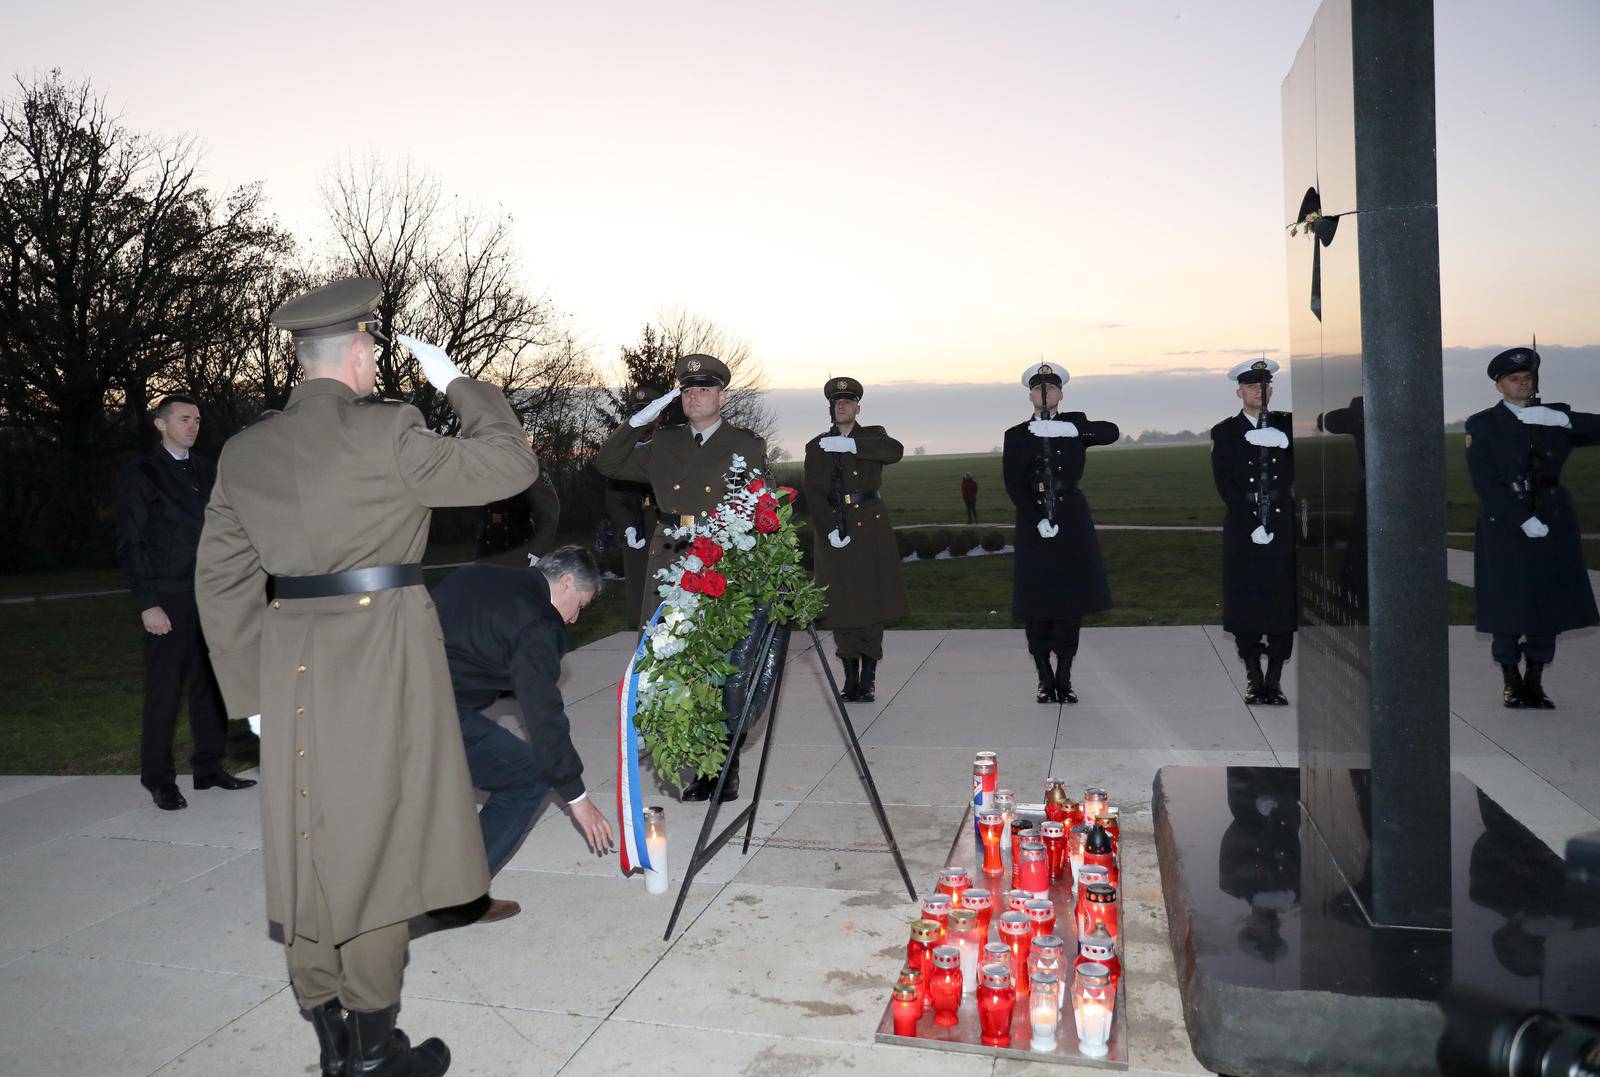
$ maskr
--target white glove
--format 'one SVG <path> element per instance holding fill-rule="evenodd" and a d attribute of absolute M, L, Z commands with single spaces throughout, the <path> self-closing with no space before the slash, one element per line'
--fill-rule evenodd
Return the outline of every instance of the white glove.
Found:
<path fill-rule="evenodd" d="M 1259 525 L 1251 534 L 1251 538 L 1254 543 L 1261 545 L 1266 545 L 1271 543 L 1273 539 L 1273 535 L 1265 529 L 1264 525 Z"/>
<path fill-rule="evenodd" d="M 833 547 L 842 549 L 852 541 L 850 537 L 840 537 L 839 531 L 835 529 L 828 534 L 828 540 Z"/>
<path fill-rule="evenodd" d="M 1029 432 L 1035 436 L 1047 438 L 1056 437 L 1079 437 L 1079 431 L 1075 424 L 1062 420 L 1043 420 L 1035 419 L 1028 424 Z"/>
<path fill-rule="evenodd" d="M 1037 525 L 1038 533 L 1044 538 L 1054 538 L 1059 532 L 1059 526 L 1053 524 L 1047 519 L 1041 519 Z"/>
<path fill-rule="evenodd" d="M 1279 449 L 1287 448 L 1289 444 L 1288 438 L 1283 431 L 1272 428 L 1253 429 L 1245 432 L 1245 439 L 1253 445 Z"/>
<path fill-rule="evenodd" d="M 846 436 L 831 436 L 820 438 L 819 445 L 824 452 L 834 452 L 853 453 L 857 451 L 855 438 Z"/>
<path fill-rule="evenodd" d="M 625 529 L 624 536 L 626 542 L 629 547 L 633 549 L 642 549 L 648 544 L 647 540 L 639 538 L 634 527 L 630 526 Z"/>
<path fill-rule="evenodd" d="M 462 372 L 453 362 L 441 347 L 398 333 L 395 339 L 409 349 L 418 361 L 428 382 L 441 393 L 446 391 L 449 384 L 456 379 L 464 376 Z"/>
<path fill-rule="evenodd" d="M 678 398 L 680 394 L 679 388 L 674 387 L 670 391 L 644 407 L 628 419 L 629 425 L 635 428 L 642 428 L 656 419 L 672 401 Z"/>
<path fill-rule="evenodd" d="M 1536 516 L 1532 516 L 1522 522 L 1521 529 L 1527 537 L 1536 539 L 1548 536 L 1549 532 L 1548 526 Z"/>
<path fill-rule="evenodd" d="M 1527 406 L 1516 411 L 1517 418 L 1526 424 L 1535 425 L 1567 428 L 1571 427 L 1570 416 L 1565 412 L 1542 405 Z"/>
<path fill-rule="evenodd" d="M 257 714 L 248 717 L 246 720 L 252 733 L 260 738 L 261 715 Z"/>

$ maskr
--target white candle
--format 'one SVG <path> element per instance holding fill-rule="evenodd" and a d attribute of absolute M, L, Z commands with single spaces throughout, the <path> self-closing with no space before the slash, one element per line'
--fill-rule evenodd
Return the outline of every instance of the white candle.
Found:
<path fill-rule="evenodd" d="M 1030 1014 L 1032 1033 L 1031 1050 L 1041 1052 L 1050 1052 L 1056 1048 L 1056 1030 L 1058 1018 L 1057 1004 L 1053 992 L 1042 998 L 1035 996 L 1030 1008 Z"/>
<path fill-rule="evenodd" d="M 1075 1015 L 1080 1051 L 1086 1057 L 1104 1057 L 1107 1053 L 1111 1022 L 1111 1009 L 1096 1000 L 1080 1000 L 1075 1008 Z"/>
<path fill-rule="evenodd" d="M 667 848 L 665 836 L 647 838 L 647 850 L 652 867 L 644 870 L 647 892 L 654 894 L 664 894 L 668 889 L 670 880 L 667 863 Z"/>

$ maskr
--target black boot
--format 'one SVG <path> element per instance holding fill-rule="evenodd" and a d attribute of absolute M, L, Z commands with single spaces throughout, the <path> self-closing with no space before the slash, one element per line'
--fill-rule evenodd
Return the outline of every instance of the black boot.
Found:
<path fill-rule="evenodd" d="M 1554 709 L 1556 705 L 1545 693 L 1542 687 L 1542 672 L 1545 664 L 1528 660 L 1523 683 L 1524 687 L 1523 698 L 1526 706 L 1539 709 Z"/>
<path fill-rule="evenodd" d="M 856 697 L 858 701 L 870 703 L 875 702 L 875 683 L 877 660 L 870 658 L 864 657 L 860 659 L 861 671 L 858 693 Z"/>
<path fill-rule="evenodd" d="M 726 780 L 717 803 L 726 803 L 737 799 L 740 785 L 740 752 L 744 743 L 742 739 L 738 745 L 730 745 L 729 752 L 731 756 Z M 683 788 L 680 799 L 685 802 L 709 800 L 715 791 L 719 775 L 714 774 L 706 778 L 697 778 Z"/>
<path fill-rule="evenodd" d="M 840 658 L 845 672 L 845 679 L 840 698 L 848 702 L 859 701 L 859 687 L 861 664 L 860 658 Z"/>
<path fill-rule="evenodd" d="M 1036 696 L 1036 702 L 1040 704 L 1054 703 L 1058 702 L 1055 692 L 1055 676 L 1051 668 L 1048 655 L 1044 656 L 1035 656 L 1036 667 L 1038 675 L 1038 684 Z"/>
<path fill-rule="evenodd" d="M 1264 676 L 1261 694 L 1264 703 L 1275 706 L 1287 706 L 1289 701 L 1281 689 L 1281 676 L 1284 663 L 1282 659 L 1273 658 L 1268 661 L 1266 672 Z"/>
<path fill-rule="evenodd" d="M 349 1053 L 349 1033 L 343 1018 L 341 1005 L 336 998 L 302 1014 L 313 1024 L 320 1048 L 320 1067 L 322 1077 L 345 1077 Z"/>
<path fill-rule="evenodd" d="M 1520 669 L 1516 663 L 1502 663 L 1501 667 L 1503 672 L 1504 681 L 1503 696 L 1503 704 L 1506 708 L 1519 709 L 1525 706 L 1525 688 Z"/>
<path fill-rule="evenodd" d="M 1079 701 L 1071 683 L 1071 659 L 1065 656 L 1057 655 L 1056 673 L 1054 682 L 1056 701 L 1065 704 L 1075 704 Z"/>
<path fill-rule="evenodd" d="M 350 1054 L 347 1070 L 349 1077 L 440 1077 L 450 1068 L 449 1048 L 438 1038 L 432 1038 L 412 1047 L 406 1034 L 394 1027 L 399 1008 L 397 1004 L 377 1011 L 344 1010 L 350 1042 Z"/>

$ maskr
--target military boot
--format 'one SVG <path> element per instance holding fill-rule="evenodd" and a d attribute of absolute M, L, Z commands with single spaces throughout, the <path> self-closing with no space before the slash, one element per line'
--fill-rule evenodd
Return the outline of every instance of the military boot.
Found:
<path fill-rule="evenodd" d="M 349 1033 L 343 1018 L 341 1005 L 336 998 L 302 1013 L 312 1024 L 318 1040 L 320 1052 L 320 1069 L 322 1077 L 343 1077 L 347 1072 L 349 1049 Z"/>
<path fill-rule="evenodd" d="M 871 658 L 863 657 L 861 661 L 861 672 L 858 693 L 856 697 L 858 701 L 870 703 L 875 702 L 875 685 L 877 661 Z"/>
<path fill-rule="evenodd" d="M 1247 688 L 1244 700 L 1250 706 L 1264 705 L 1267 701 L 1265 694 L 1265 679 L 1261 668 L 1259 656 L 1251 657 L 1241 656 L 1245 667 L 1247 679 Z"/>
<path fill-rule="evenodd" d="M 1503 696 L 1503 704 L 1506 708 L 1519 709 L 1525 706 L 1524 683 L 1520 669 L 1516 663 L 1501 663 L 1504 681 Z"/>
<path fill-rule="evenodd" d="M 1539 709 L 1554 709 L 1556 705 L 1545 693 L 1542 687 L 1542 672 L 1545 664 L 1528 660 L 1523 683 L 1524 687 L 1523 698 L 1526 706 Z"/>
<path fill-rule="evenodd" d="M 1064 704 L 1074 704 L 1078 703 L 1078 697 L 1073 689 L 1071 682 L 1071 659 L 1065 656 L 1057 655 L 1056 675 L 1054 680 L 1056 700 Z"/>
<path fill-rule="evenodd" d="M 1035 660 L 1038 677 L 1038 685 L 1036 695 L 1036 703 L 1043 704 L 1058 702 L 1056 695 L 1055 676 L 1051 668 L 1049 656 L 1035 656 Z"/>
<path fill-rule="evenodd" d="M 858 701 L 861 666 L 861 660 L 857 658 L 841 658 L 845 673 L 844 685 L 841 691 L 841 698 L 848 702 Z"/>
<path fill-rule="evenodd" d="M 451 1059 L 448 1047 L 438 1038 L 430 1038 L 413 1048 L 405 1033 L 394 1027 L 399 1008 L 398 1004 L 377 1011 L 344 1010 L 350 1045 L 350 1055 L 345 1072 L 351 1077 L 440 1077 L 447 1072 Z"/>
<path fill-rule="evenodd" d="M 1281 658 L 1269 659 L 1263 681 L 1261 692 L 1263 700 L 1267 705 L 1280 706 L 1287 706 L 1289 701 L 1281 688 L 1281 679 L 1284 662 Z"/>
<path fill-rule="evenodd" d="M 742 737 L 737 744 L 730 743 L 729 750 L 730 760 L 727 767 L 727 777 L 717 803 L 726 803 L 737 799 L 740 786 L 740 754 L 745 742 Z M 703 778 L 698 777 L 683 788 L 680 798 L 683 801 L 705 801 L 711 798 L 716 789 L 718 774 Z"/>

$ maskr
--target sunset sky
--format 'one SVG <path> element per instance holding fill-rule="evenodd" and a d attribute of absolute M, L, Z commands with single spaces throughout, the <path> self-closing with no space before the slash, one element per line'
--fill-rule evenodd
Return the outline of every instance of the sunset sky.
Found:
<path fill-rule="evenodd" d="M 1082 376 L 1180 368 L 1225 369 L 1241 353 L 1286 350 L 1279 86 L 1310 23 L 1316 0 L 1183 3 L 562 3 L 427 2 L 230 4 L 11 0 L 0 68 L 90 78 L 134 128 L 200 136 L 215 186 L 260 180 L 275 211 L 303 237 L 324 237 L 316 183 L 343 154 L 410 155 L 460 197 L 512 210 L 529 279 L 552 294 L 605 362 L 660 308 L 682 304 L 747 337 L 774 387 L 806 387 L 845 371 L 867 382 L 1007 382 L 1042 353 Z M 1436 12 L 1445 345 L 1476 347 L 1526 340 L 1578 346 L 1596 342 L 1600 273 L 1593 202 L 1600 157 L 1600 5 L 1589 0 L 1440 1 Z"/>

